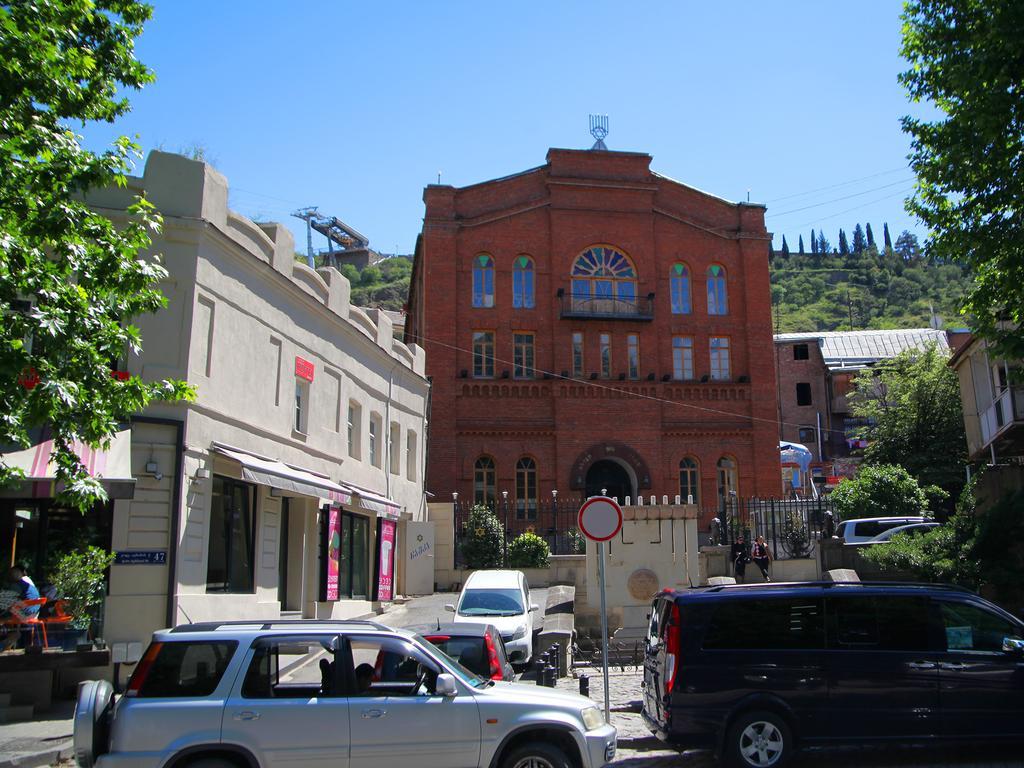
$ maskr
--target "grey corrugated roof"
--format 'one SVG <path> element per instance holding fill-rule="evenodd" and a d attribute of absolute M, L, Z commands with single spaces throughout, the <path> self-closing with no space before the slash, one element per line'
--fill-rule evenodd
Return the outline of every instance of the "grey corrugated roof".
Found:
<path fill-rule="evenodd" d="M 891 358 L 903 351 L 913 348 L 921 349 L 930 344 L 936 344 L 941 350 L 948 351 L 948 342 L 944 331 L 927 328 L 916 329 L 776 334 L 774 338 L 777 342 L 818 341 L 825 364 L 830 367 L 856 367 Z"/>

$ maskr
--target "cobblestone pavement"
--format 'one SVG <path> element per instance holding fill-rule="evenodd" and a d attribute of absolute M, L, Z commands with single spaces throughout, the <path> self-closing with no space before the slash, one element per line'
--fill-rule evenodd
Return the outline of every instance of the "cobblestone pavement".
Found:
<path fill-rule="evenodd" d="M 615 669 L 609 676 L 609 699 L 612 722 L 618 730 L 618 753 L 613 765 L 625 768 L 709 768 L 717 765 L 711 751 L 689 751 L 679 754 L 651 735 L 640 716 L 642 669 L 627 667 L 625 672 Z M 842 751 L 815 750 L 803 754 L 792 764 L 794 768 L 807 768 L 823 766 L 830 768 L 1024 768 L 1024 760 L 1020 756 L 1020 748 L 998 748 L 976 744 L 959 747 L 936 749 L 858 749 Z M 603 682 L 601 669 L 576 669 L 575 674 L 585 673 L 589 678 L 590 698 L 602 708 L 604 703 Z M 579 692 L 579 681 L 574 676 L 559 679 L 557 687 L 562 690 Z"/>

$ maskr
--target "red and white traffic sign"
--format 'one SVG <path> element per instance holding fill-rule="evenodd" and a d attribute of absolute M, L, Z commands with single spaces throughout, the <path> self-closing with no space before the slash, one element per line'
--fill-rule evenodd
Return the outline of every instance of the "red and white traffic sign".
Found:
<path fill-rule="evenodd" d="M 598 542 L 608 541 L 618 534 L 622 526 L 623 516 L 620 506 L 613 498 L 599 496 L 588 499 L 581 507 L 578 514 L 578 528 L 588 539 Z"/>

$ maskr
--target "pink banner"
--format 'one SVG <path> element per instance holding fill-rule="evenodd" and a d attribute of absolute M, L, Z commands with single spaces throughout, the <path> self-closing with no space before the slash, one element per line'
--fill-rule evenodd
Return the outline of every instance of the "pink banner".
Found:
<path fill-rule="evenodd" d="M 340 551 L 341 547 L 341 508 L 332 504 L 327 510 L 327 518 L 324 535 L 325 541 L 324 553 L 325 551 L 322 593 L 321 599 L 325 601 L 337 601 L 339 596 Z"/>
<path fill-rule="evenodd" d="M 396 533 L 397 525 L 395 521 L 386 519 L 379 519 L 378 554 L 378 574 L 377 597 L 378 601 L 388 602 L 394 599 L 394 568 Z"/>

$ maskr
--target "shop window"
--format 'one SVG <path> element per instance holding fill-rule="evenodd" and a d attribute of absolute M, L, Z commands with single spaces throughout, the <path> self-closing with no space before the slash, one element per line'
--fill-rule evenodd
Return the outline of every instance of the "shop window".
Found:
<path fill-rule="evenodd" d="M 478 378 L 492 378 L 494 374 L 494 331 L 474 331 L 473 336 L 473 377 Z"/>
<path fill-rule="evenodd" d="M 253 506 L 253 489 L 250 485 L 219 476 L 214 476 L 210 515 L 207 583 L 207 592 L 252 593 L 254 586 L 254 542 L 255 516 Z"/>
<path fill-rule="evenodd" d="M 691 299 L 690 276 L 688 268 L 683 263 L 674 263 L 670 272 L 670 288 L 671 308 L 672 314 L 689 314 L 691 310 Z"/>
<path fill-rule="evenodd" d="M 375 467 L 381 468 L 381 458 L 382 420 L 380 415 L 376 413 L 371 413 L 369 424 L 369 449 L 370 463 Z"/>
<path fill-rule="evenodd" d="M 409 481 L 415 482 L 417 478 L 417 464 L 418 460 L 417 456 L 418 450 L 416 433 L 412 430 L 408 430 L 407 435 L 406 468 L 406 476 Z"/>
<path fill-rule="evenodd" d="M 710 266 L 707 273 L 707 302 L 709 315 L 728 315 L 728 302 L 726 273 L 724 267 L 716 264 Z"/>
<path fill-rule="evenodd" d="M 581 332 L 574 332 L 572 336 L 572 375 L 576 378 L 580 378 L 584 376 L 584 334 Z"/>
<path fill-rule="evenodd" d="M 675 336 L 672 341 L 673 351 L 673 378 L 677 380 L 688 380 L 694 378 L 693 365 L 693 338 L 687 337 Z"/>
<path fill-rule="evenodd" d="M 691 503 L 688 499 L 692 499 L 692 504 L 700 505 L 699 490 L 699 465 L 696 459 L 692 457 L 684 457 L 679 464 L 679 482 L 681 500 L 685 503 Z"/>
<path fill-rule="evenodd" d="M 516 470 L 516 519 L 521 520 L 537 520 L 537 474 L 535 461 L 529 457 L 521 457 L 517 463 Z"/>
<path fill-rule="evenodd" d="M 391 422 L 389 432 L 389 467 L 391 474 L 400 474 L 401 470 L 401 435 L 402 431 L 400 425 L 396 422 Z"/>
<path fill-rule="evenodd" d="M 535 306 L 534 277 L 535 273 L 533 260 L 529 256 L 521 255 L 515 259 L 513 267 L 513 307 L 517 309 L 529 309 Z"/>
<path fill-rule="evenodd" d="M 343 512 L 340 517 L 340 545 L 338 553 L 339 572 L 338 577 L 339 599 L 369 599 L 369 520 L 365 516 Z"/>
<path fill-rule="evenodd" d="M 362 407 L 356 402 L 350 400 L 348 405 L 347 428 L 348 454 L 351 458 L 362 461 L 361 448 Z"/>
<path fill-rule="evenodd" d="M 629 334 L 627 337 L 627 351 L 628 377 L 631 379 L 639 379 L 639 338 L 637 334 Z"/>
<path fill-rule="evenodd" d="M 481 456 L 476 460 L 474 468 L 474 503 L 479 505 L 494 506 L 496 498 L 496 470 L 494 460 L 488 456 Z"/>
<path fill-rule="evenodd" d="M 730 343 L 728 337 L 711 337 L 710 342 L 710 378 L 714 380 L 728 380 L 730 377 Z"/>
<path fill-rule="evenodd" d="M 809 349 L 808 344 L 795 344 L 793 347 L 793 360 L 809 360 Z"/>
<path fill-rule="evenodd" d="M 801 382 L 796 384 L 796 397 L 798 406 L 808 406 L 812 405 L 812 399 L 811 384 L 806 382 Z"/>
<path fill-rule="evenodd" d="M 513 333 L 513 377 L 521 379 L 535 377 L 535 335 L 531 333 L 518 333 Z"/>
<path fill-rule="evenodd" d="M 473 282 L 472 305 L 478 308 L 489 308 L 494 306 L 494 260 L 490 255 L 480 254 L 474 258 L 472 277 Z"/>

